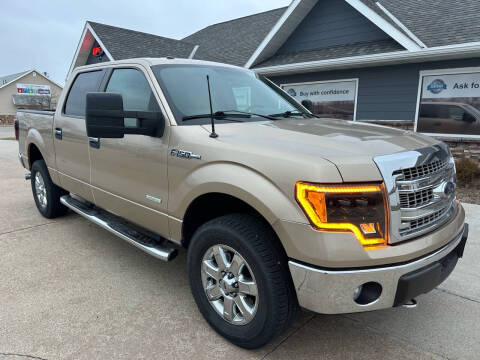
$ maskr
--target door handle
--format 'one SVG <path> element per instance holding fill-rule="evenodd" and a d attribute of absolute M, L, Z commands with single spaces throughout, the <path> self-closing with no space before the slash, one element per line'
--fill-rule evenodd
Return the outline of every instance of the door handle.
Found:
<path fill-rule="evenodd" d="M 100 139 L 95 137 L 90 137 L 88 138 L 89 140 L 89 144 L 92 148 L 96 148 L 96 149 L 100 148 Z"/>
<path fill-rule="evenodd" d="M 62 129 L 60 128 L 55 128 L 55 138 L 60 139 L 58 140 L 62 140 Z"/>

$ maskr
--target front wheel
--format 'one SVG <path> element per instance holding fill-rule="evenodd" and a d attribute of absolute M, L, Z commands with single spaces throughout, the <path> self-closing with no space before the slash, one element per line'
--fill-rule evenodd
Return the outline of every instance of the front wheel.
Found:
<path fill-rule="evenodd" d="M 191 290 L 200 311 L 211 326 L 220 334 L 238 346 L 251 349 L 263 346 L 286 329 L 289 325 L 296 308 L 296 300 L 288 268 L 288 261 L 271 229 L 262 221 L 256 217 L 244 214 L 232 214 L 215 219 L 201 226 L 194 235 L 188 250 L 188 266 Z"/>

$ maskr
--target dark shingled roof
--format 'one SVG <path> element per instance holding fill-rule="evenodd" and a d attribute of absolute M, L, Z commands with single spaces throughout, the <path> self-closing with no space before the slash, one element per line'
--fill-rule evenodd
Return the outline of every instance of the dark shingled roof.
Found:
<path fill-rule="evenodd" d="M 136 31 L 93 22 L 88 22 L 115 60 L 119 60 L 131 58 L 146 57 L 164 57 L 169 56 L 181 58 L 188 58 L 192 51 L 195 45 L 187 42 Z"/>
<path fill-rule="evenodd" d="M 429 47 L 442 46 L 447 45 L 480 41 L 480 1 L 476 0 L 403 0 L 380 0 L 379 2 L 423 42 Z M 385 18 L 383 11 L 374 3 L 378 0 L 361 0 L 378 14 Z"/>
<path fill-rule="evenodd" d="M 397 51 L 405 51 L 405 49 L 391 38 L 386 40 L 367 42 L 363 42 L 352 44 L 342 45 L 329 47 L 313 50 L 290 53 L 276 55 L 257 65 L 253 68 L 258 68 L 271 66 L 316 61 L 356 56 L 376 54 Z"/>
<path fill-rule="evenodd" d="M 207 27 L 181 40 L 173 39 L 93 22 L 89 22 L 108 50 L 116 60 L 138 57 L 160 57 L 171 56 L 181 58 L 188 58 L 195 46 L 199 45 L 194 59 L 215 61 L 244 66 L 261 43 L 280 18 L 287 8 L 276 9 L 216 24 Z M 480 41 L 480 0 L 421 0 L 379 0 L 381 4 L 404 24 L 412 32 L 429 47 L 462 43 Z M 255 67 L 260 67 L 365 55 L 404 50 L 402 46 L 392 39 L 324 48 L 315 50 L 276 55 Z M 361 0 L 381 17 L 405 34 L 376 4 L 376 0 Z"/>
<path fill-rule="evenodd" d="M 218 61 L 240 66 L 244 66 L 248 60 L 276 23 L 287 8 L 281 8 L 236 19 L 212 25 L 205 28 L 183 39 L 190 43 L 200 45 L 199 50 L 194 59 Z"/>

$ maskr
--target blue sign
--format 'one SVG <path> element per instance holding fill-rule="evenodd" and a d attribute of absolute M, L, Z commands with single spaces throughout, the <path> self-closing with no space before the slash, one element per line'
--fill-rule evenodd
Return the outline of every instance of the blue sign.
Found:
<path fill-rule="evenodd" d="M 447 86 L 445 82 L 441 79 L 437 79 L 433 81 L 427 86 L 427 90 L 433 93 L 434 94 L 438 94 L 447 89 Z"/>
<path fill-rule="evenodd" d="M 298 96 L 297 95 L 296 91 L 292 88 L 290 88 L 287 92 L 290 96 L 294 97 Z"/>

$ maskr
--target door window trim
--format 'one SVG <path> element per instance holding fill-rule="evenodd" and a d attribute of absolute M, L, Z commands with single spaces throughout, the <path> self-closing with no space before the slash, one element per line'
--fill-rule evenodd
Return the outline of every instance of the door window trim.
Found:
<path fill-rule="evenodd" d="M 100 82 L 98 87 L 98 91 L 105 93 L 109 83 L 114 71 L 124 69 L 130 69 L 138 71 L 143 75 L 157 103 L 157 106 L 162 116 L 164 123 L 164 132 L 161 137 L 157 136 L 154 137 L 163 138 L 165 135 L 165 131 L 167 127 L 167 121 L 171 127 L 171 122 L 163 103 L 159 98 L 158 94 L 152 81 L 150 76 L 143 66 L 139 65 L 121 64 L 117 64 L 119 65 L 114 65 L 104 68 L 105 73 Z"/>
<path fill-rule="evenodd" d="M 151 91 L 155 98 L 157 105 L 165 120 L 167 119 L 165 112 L 162 105 L 163 105 L 161 101 L 160 102 L 156 95 L 155 89 L 152 85 L 149 80 L 148 74 L 140 68 L 135 66 L 128 65 L 126 66 L 119 66 L 106 68 L 105 70 L 107 70 L 102 80 L 99 85 L 99 92 L 106 92 L 108 85 L 115 70 L 130 69 L 138 71 L 143 75 Z"/>

